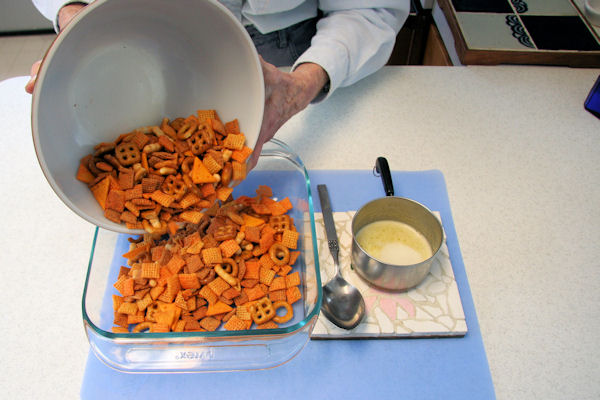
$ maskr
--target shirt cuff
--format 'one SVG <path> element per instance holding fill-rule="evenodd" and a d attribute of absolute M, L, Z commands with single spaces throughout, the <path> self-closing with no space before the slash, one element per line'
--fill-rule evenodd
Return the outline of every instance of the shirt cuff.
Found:
<path fill-rule="evenodd" d="M 91 2 L 89 1 L 70 1 L 66 0 L 68 1 L 63 1 L 59 6 L 56 11 L 56 14 L 53 20 L 53 25 L 56 33 L 60 33 L 60 28 L 58 24 L 58 19 L 59 11 L 64 7 L 71 4 L 78 4 L 87 5 Z"/>
<path fill-rule="evenodd" d="M 329 79 L 329 85 L 328 90 L 321 92 L 311 103 L 317 103 L 325 100 L 342 84 L 342 77 L 346 75 L 349 63 L 347 50 L 341 44 L 331 41 L 328 43 L 321 42 L 317 44 L 315 43 L 300 56 L 293 65 L 292 69 L 303 63 L 315 63 L 322 67 L 328 75 Z M 328 89 L 326 84 L 325 89 Z"/>

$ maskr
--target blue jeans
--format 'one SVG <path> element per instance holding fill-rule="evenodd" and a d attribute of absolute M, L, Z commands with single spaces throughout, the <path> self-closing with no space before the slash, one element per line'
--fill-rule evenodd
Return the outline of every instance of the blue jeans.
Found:
<path fill-rule="evenodd" d="M 266 34 L 262 34 L 253 26 L 245 26 L 252 39 L 257 49 L 258 53 L 262 56 L 264 60 L 278 67 L 291 66 L 302 53 L 309 48 L 312 37 L 316 34 L 316 24 L 319 17 L 315 17 L 298 23 L 287 28 Z"/>

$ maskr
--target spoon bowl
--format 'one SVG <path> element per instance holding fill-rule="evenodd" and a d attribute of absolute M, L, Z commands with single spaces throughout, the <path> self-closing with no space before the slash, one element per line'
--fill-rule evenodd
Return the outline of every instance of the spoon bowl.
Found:
<path fill-rule="evenodd" d="M 328 283 L 323 288 L 323 301 L 321 309 L 328 319 L 338 326 L 344 329 L 352 329 L 359 325 L 363 318 L 365 313 L 365 303 L 361 293 L 338 274 Z"/>

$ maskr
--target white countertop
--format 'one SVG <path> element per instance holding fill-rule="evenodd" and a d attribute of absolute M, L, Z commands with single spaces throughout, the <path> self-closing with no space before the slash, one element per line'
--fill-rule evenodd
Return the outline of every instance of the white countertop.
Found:
<path fill-rule="evenodd" d="M 445 176 L 453 217 L 498 398 L 592 399 L 600 397 L 600 350 L 596 336 L 600 329 L 600 245 L 597 237 L 600 232 L 600 121 L 582 108 L 584 101 L 600 70 L 516 66 L 512 67 L 389 67 L 349 88 L 340 89 L 326 102 L 308 109 L 288 122 L 276 136 L 296 150 L 309 169 L 370 169 L 377 156 L 386 156 L 392 170 L 440 170 Z M 3 128 L 0 161 L 2 192 L 0 206 L 4 213 L 0 236 L 3 344 L 0 348 L 0 396 L 4 398 L 78 398 L 89 348 L 82 324 L 81 297 L 94 228 L 75 215 L 54 195 L 37 164 L 30 134 L 29 117 L 30 97 L 23 92 L 25 77 L 0 82 L 0 119 Z"/>

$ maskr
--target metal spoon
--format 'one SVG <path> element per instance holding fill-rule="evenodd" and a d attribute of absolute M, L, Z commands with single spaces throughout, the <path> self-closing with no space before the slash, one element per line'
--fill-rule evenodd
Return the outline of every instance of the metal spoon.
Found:
<path fill-rule="evenodd" d="M 359 290 L 342 278 L 338 259 L 339 249 L 338 240 L 333 217 L 329 195 L 326 185 L 317 185 L 328 242 L 328 246 L 333 258 L 335 267 L 335 275 L 323 288 L 323 301 L 321 309 L 326 317 L 337 326 L 344 329 L 352 329 L 359 325 L 363 318 L 365 313 L 365 302 Z"/>

